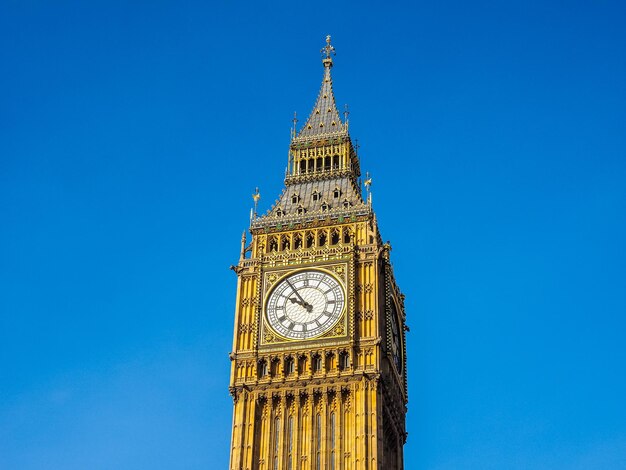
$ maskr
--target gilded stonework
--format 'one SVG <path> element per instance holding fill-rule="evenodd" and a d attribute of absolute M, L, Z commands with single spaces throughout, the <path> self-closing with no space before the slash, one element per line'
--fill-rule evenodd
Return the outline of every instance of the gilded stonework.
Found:
<path fill-rule="evenodd" d="M 403 469 L 403 446 L 406 439 L 405 422 L 407 396 L 404 298 L 396 284 L 389 254 L 392 246 L 382 241 L 369 195 L 371 180 L 368 174 L 361 189 L 359 158 L 348 131 L 347 113 L 342 118 L 336 107 L 331 76 L 334 50 L 328 37 L 323 53 L 324 74 L 320 91 L 310 116 L 301 128 L 292 132 L 285 189 L 266 214 L 257 214 L 260 192 L 253 193 L 254 205 L 249 232 L 252 237 L 242 236 L 239 263 L 231 268 L 238 276 L 230 386 L 234 407 L 230 470 Z"/>

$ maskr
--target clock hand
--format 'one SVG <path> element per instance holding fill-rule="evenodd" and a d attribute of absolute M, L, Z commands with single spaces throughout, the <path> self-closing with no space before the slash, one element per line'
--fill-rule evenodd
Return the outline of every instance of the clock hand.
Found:
<path fill-rule="evenodd" d="M 312 306 L 312 305 L 305 302 L 303 302 L 294 298 L 289 298 L 289 300 L 293 303 L 295 303 L 303 307 L 308 311 L 306 312 L 311 312 L 313 307 Z"/>
<path fill-rule="evenodd" d="M 288 278 L 284 280 L 287 281 L 287 285 L 292 288 L 291 289 L 296 296 L 300 299 L 301 305 L 305 308 L 310 311 L 308 307 L 314 307 L 308 303 L 302 297 L 298 292 L 291 282 L 290 283 Z"/>

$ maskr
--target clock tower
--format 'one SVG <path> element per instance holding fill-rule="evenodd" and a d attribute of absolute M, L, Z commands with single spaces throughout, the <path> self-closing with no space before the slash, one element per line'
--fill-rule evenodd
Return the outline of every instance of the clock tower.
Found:
<path fill-rule="evenodd" d="M 232 268 L 238 275 L 230 385 L 234 406 L 229 470 L 403 470 L 403 446 L 406 440 L 405 421 L 407 398 L 404 297 L 396 284 L 390 259 L 391 246 L 381 239 L 369 192 L 371 180 L 365 179 L 365 198 L 361 187 L 359 159 L 349 133 L 347 116 L 342 120 L 336 106 L 331 75 L 334 52 L 329 36 L 322 51 L 323 81 L 313 110 L 301 129 L 292 132 L 284 190 L 272 208 L 262 215 L 256 214 L 257 192 L 250 228 L 250 243 L 243 234 L 239 264 Z"/>

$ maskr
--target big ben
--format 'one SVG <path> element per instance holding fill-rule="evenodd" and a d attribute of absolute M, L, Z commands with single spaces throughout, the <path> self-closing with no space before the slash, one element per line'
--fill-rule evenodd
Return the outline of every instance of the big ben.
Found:
<path fill-rule="evenodd" d="M 396 284 L 391 263 L 389 243 L 383 243 L 369 193 L 371 179 L 361 180 L 360 162 L 349 133 L 347 117 L 342 120 L 335 101 L 331 72 L 335 50 L 328 37 L 322 51 L 323 81 L 312 112 L 303 126 L 292 131 L 284 190 L 268 212 L 260 215 L 254 209 L 249 230 L 252 239 L 242 236 L 239 264 L 232 267 L 238 275 L 230 385 L 234 406 L 229 470 L 403 470 L 403 447 L 406 440 L 405 420 L 407 397 L 404 297 Z"/>

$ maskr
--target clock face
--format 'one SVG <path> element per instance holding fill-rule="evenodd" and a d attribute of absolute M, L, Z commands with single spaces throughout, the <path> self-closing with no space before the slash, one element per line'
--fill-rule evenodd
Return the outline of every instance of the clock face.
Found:
<path fill-rule="evenodd" d="M 345 303 L 345 295 L 343 287 L 337 279 L 325 272 L 314 270 L 304 270 L 289 275 L 280 280 L 270 293 L 266 305 L 266 317 L 269 324 L 276 333 L 288 339 L 307 339 L 316 337 L 328 331 L 338 322 L 344 309 Z"/>
<path fill-rule="evenodd" d="M 403 374 L 402 363 L 402 351 L 400 333 L 399 324 L 396 306 L 394 301 L 392 299 L 391 308 L 391 351 L 394 363 L 399 374 Z"/>

